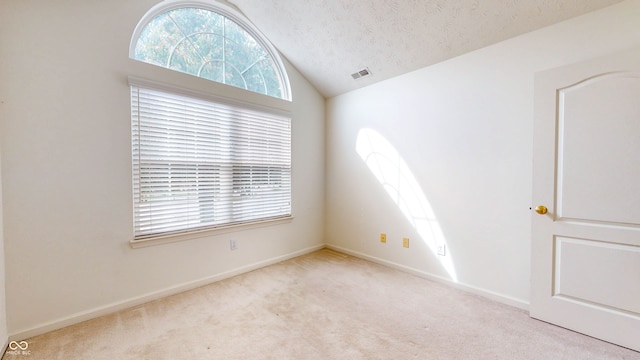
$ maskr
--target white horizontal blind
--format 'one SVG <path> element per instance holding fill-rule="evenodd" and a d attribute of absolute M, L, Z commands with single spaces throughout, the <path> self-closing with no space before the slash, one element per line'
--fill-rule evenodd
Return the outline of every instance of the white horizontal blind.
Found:
<path fill-rule="evenodd" d="M 131 84 L 134 215 L 135 238 L 140 239 L 173 233 L 288 216 L 291 216 L 291 136 L 290 117 L 276 112 L 260 111 L 223 102 L 216 102 Z"/>

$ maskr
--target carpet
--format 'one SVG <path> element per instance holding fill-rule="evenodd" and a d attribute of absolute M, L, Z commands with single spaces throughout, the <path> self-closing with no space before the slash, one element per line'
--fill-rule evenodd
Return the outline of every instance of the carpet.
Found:
<path fill-rule="evenodd" d="M 2 359 L 65 359 L 428 359 L 640 359 L 640 353 L 532 319 L 524 311 L 441 284 L 361 259 L 325 249 L 212 284 L 28 339 L 28 355 L 6 353 Z"/>

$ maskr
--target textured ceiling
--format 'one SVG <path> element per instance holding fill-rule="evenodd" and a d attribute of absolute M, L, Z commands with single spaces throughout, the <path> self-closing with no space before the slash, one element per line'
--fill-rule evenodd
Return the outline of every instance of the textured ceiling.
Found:
<path fill-rule="evenodd" d="M 617 3 L 623 0 L 229 0 L 249 18 L 284 56 L 327 98 L 439 62 L 488 45 Z M 367 66 L 373 75 L 355 80 L 350 75 Z"/>

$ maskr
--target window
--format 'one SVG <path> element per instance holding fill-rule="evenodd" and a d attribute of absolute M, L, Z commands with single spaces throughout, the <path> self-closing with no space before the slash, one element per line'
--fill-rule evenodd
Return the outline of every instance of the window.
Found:
<path fill-rule="evenodd" d="M 168 76 L 161 71 L 144 71 L 158 78 L 150 80 L 130 78 L 131 100 L 134 225 L 134 241 L 242 224 L 291 218 L 291 128 L 289 83 L 282 63 L 277 54 L 252 26 L 231 8 L 195 1 L 184 3 L 168 0 L 153 7 L 139 23 L 134 33 L 129 51 L 132 59 L 269 96 L 265 97 L 246 96 L 241 92 L 228 92 L 237 98 L 227 97 L 225 87 L 217 87 L 211 92 L 188 75 Z"/>
<path fill-rule="evenodd" d="M 151 12 L 152 18 L 148 21 L 142 21 L 143 26 L 138 26 L 130 54 L 134 59 L 203 78 L 278 98 L 289 100 L 288 82 L 282 65 L 275 51 L 249 26 L 240 21 L 230 10 L 203 4 L 202 7 L 181 7 L 165 9 L 158 14 Z"/>
<path fill-rule="evenodd" d="M 140 239 L 165 234 L 291 216 L 291 164 L 290 117 L 275 110 L 250 108 L 219 99 L 183 95 L 179 93 L 131 83 L 132 140 L 135 238 Z"/>

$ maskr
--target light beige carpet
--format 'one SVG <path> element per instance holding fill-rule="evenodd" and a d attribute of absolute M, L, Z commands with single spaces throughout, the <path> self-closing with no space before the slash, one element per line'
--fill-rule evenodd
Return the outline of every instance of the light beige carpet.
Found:
<path fill-rule="evenodd" d="M 210 285 L 29 339 L 29 356 L 5 354 L 4 359 L 151 359 L 489 359 L 640 359 L 639 353 L 531 319 L 523 311 L 389 268 L 328 250 L 322 250 Z"/>

